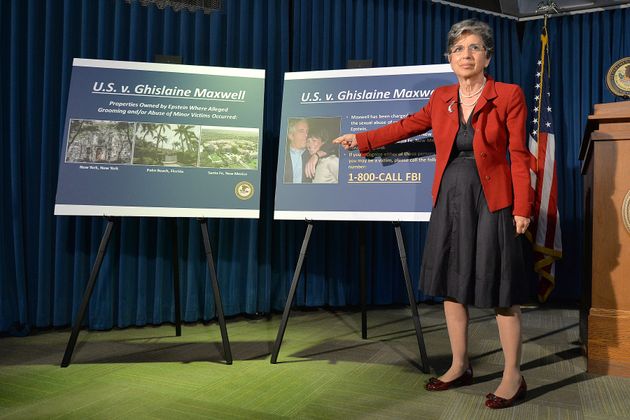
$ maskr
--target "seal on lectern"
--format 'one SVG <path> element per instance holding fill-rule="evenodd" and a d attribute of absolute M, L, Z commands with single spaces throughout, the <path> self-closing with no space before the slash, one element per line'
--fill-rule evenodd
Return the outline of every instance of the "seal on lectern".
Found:
<path fill-rule="evenodd" d="M 621 212 L 622 214 L 622 219 L 624 226 L 628 233 L 630 233 L 630 189 L 626 194 L 623 201 L 622 206 Z"/>

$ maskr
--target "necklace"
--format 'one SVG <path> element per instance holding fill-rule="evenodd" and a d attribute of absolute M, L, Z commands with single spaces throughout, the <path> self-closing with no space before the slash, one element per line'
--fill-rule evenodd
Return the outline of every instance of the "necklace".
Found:
<path fill-rule="evenodd" d="M 484 80 L 481 87 L 480 86 L 479 90 L 471 94 L 464 94 L 461 89 L 461 86 L 459 90 L 460 97 L 465 98 L 471 98 L 481 93 L 485 86 L 487 80 L 484 76 Z"/>
<path fill-rule="evenodd" d="M 460 100 L 460 104 L 464 106 L 470 107 L 474 107 L 478 101 L 480 97 L 480 95 L 473 101 L 475 102 L 470 103 L 466 103 L 462 100 Z"/>

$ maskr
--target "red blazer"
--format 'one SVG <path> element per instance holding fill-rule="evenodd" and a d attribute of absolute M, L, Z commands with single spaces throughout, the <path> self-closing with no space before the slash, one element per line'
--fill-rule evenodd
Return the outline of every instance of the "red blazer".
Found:
<path fill-rule="evenodd" d="M 474 130 L 473 147 L 475 159 L 483 190 L 489 208 L 491 212 L 513 205 L 513 215 L 529 217 L 532 211 L 533 193 L 530 187 L 530 154 L 526 145 L 526 132 L 525 127 L 527 112 L 523 92 L 517 85 L 496 82 L 488 76 L 486 84 L 471 117 Z M 418 112 L 399 121 L 371 131 L 356 134 L 359 151 L 364 155 L 370 151 L 381 147 L 425 132 L 432 129 L 436 150 L 436 168 L 432 191 L 433 205 L 435 206 L 441 180 L 453 146 L 459 126 L 457 105 L 458 97 L 458 84 L 437 88 L 426 105 Z M 508 149 L 510 154 L 510 163 L 507 158 Z"/>

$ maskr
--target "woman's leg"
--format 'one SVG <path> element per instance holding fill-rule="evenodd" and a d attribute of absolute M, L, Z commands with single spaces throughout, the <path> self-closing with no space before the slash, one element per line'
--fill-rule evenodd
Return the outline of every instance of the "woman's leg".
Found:
<path fill-rule="evenodd" d="M 445 382 L 451 381 L 462 375 L 469 366 L 468 351 L 468 310 L 466 306 L 451 299 L 447 298 L 444 302 L 444 309 L 446 322 L 452 353 L 452 364 L 448 371 L 442 375 L 439 379 Z"/>
<path fill-rule="evenodd" d="M 520 367 L 522 346 L 521 327 L 521 313 L 520 306 L 516 305 L 506 308 L 495 308 L 500 340 L 504 355 L 504 368 L 502 380 L 494 394 L 500 397 L 508 399 L 513 397 L 519 387 L 521 379 L 521 374 Z"/>

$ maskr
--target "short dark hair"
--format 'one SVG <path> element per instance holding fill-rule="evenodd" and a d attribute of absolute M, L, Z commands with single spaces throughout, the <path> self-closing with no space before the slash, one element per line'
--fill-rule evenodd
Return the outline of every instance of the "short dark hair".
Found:
<path fill-rule="evenodd" d="M 339 145 L 332 143 L 332 139 L 330 133 L 326 129 L 322 128 L 316 128 L 309 132 L 308 138 L 316 138 L 322 140 L 321 150 L 325 151 L 328 155 L 332 155 L 339 156 Z"/>
<path fill-rule="evenodd" d="M 329 143 L 331 139 L 329 134 L 328 131 L 322 128 L 316 128 L 314 129 L 309 131 L 308 137 L 311 138 L 317 138 L 323 141 L 321 142 L 323 143 Z"/>

